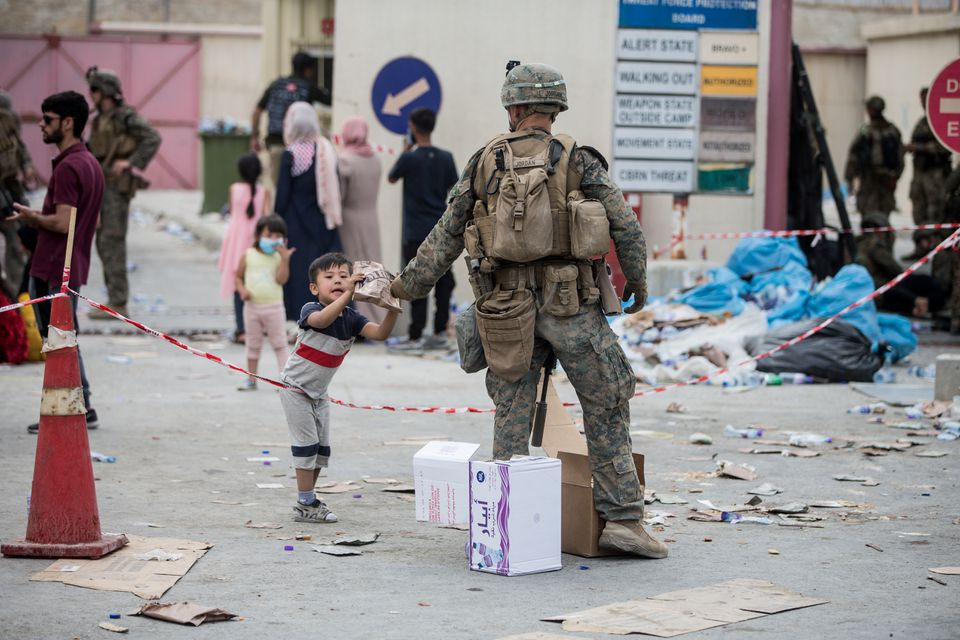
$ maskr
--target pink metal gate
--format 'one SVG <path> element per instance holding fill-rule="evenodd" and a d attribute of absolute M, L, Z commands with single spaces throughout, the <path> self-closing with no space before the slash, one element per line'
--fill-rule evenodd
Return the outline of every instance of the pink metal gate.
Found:
<path fill-rule="evenodd" d="M 124 88 L 124 98 L 158 130 L 163 139 L 160 149 L 145 173 L 155 189 L 196 189 L 198 181 L 198 137 L 200 74 L 200 39 L 133 37 L 62 37 L 55 35 L 0 35 L 0 87 L 10 93 L 14 108 L 23 118 L 24 139 L 33 157 L 38 172 L 45 180 L 50 175 L 50 159 L 56 155 L 55 147 L 43 144 L 38 125 L 41 101 L 47 96 L 60 91 L 74 90 L 88 96 L 85 72 L 92 65 L 118 72 Z"/>

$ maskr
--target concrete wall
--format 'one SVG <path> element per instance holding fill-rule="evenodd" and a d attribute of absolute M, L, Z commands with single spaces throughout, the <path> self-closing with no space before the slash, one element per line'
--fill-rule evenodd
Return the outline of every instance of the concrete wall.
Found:
<path fill-rule="evenodd" d="M 206 35 L 201 36 L 201 116 L 219 118 L 231 117 L 241 124 L 249 124 L 250 115 L 264 88 L 261 78 L 262 54 L 261 37 L 252 35 Z"/>
<path fill-rule="evenodd" d="M 922 112 L 918 95 L 920 88 L 930 84 L 942 67 L 960 56 L 960 17 L 946 14 L 907 17 L 868 24 L 863 27 L 863 35 L 867 45 L 866 95 L 880 94 L 886 101 L 886 117 L 901 130 L 905 143 Z M 898 209 L 908 213 L 912 212 L 909 196 L 909 185 L 912 175 L 912 166 L 908 155 L 906 169 L 898 184 L 896 197 Z"/>
<path fill-rule="evenodd" d="M 508 59 L 549 62 L 561 69 L 567 82 L 571 109 L 559 116 L 556 129 L 597 148 L 608 157 L 612 142 L 613 68 L 617 5 L 614 0 L 587 3 L 579 0 L 530 0 L 521 4 L 508 0 L 490 0 L 480 3 L 467 0 L 451 0 L 441 3 L 425 0 L 353 2 L 342 0 L 336 6 L 336 25 L 333 120 L 335 129 L 349 115 L 360 114 L 371 124 L 371 141 L 400 150 L 401 138 L 382 127 L 374 116 L 370 93 L 375 74 L 389 61 L 399 56 L 415 55 L 430 64 L 441 82 L 443 97 L 434 138 L 435 145 L 451 150 L 459 169 L 488 140 L 506 129 L 506 117 L 498 97 Z M 384 182 L 378 203 L 385 262 L 392 268 L 400 265 L 401 186 Z M 470 296 L 465 274 L 458 263 L 456 300 L 463 302 Z M 383 155 L 385 176 L 395 156 Z M 529 29 L 534 18 L 538 21 L 537 29 Z"/>

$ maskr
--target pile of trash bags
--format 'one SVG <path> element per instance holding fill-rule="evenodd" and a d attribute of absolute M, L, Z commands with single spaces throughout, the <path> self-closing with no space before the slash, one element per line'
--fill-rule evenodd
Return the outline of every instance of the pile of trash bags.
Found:
<path fill-rule="evenodd" d="M 875 290 L 873 281 L 865 268 L 855 264 L 845 265 L 834 277 L 816 284 L 796 238 L 749 238 L 741 240 L 725 265 L 708 271 L 708 281 L 667 299 L 654 301 L 640 314 L 617 318 L 612 324 L 639 378 L 651 384 L 690 380 L 728 366 L 732 367 L 805 333 Z M 900 360 L 916 349 L 917 341 L 909 320 L 900 316 L 878 312 L 874 303 L 868 300 L 803 341 L 717 377 L 712 382 L 726 386 L 747 384 L 756 378 L 756 372 L 800 374 L 831 382 L 853 381 L 870 382 L 884 363 Z"/>

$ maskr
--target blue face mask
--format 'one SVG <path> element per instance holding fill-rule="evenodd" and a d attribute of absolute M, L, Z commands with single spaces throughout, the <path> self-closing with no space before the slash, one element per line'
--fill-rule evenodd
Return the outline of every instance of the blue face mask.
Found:
<path fill-rule="evenodd" d="M 265 238 L 260 238 L 259 243 L 259 247 L 262 252 L 268 255 L 271 255 L 276 252 L 278 245 L 283 241 L 278 241 Z"/>

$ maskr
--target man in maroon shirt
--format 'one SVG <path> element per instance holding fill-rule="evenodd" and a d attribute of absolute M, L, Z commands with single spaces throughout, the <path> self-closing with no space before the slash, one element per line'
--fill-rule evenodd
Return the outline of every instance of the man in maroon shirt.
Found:
<path fill-rule="evenodd" d="M 42 210 L 37 211 L 15 203 L 16 219 L 39 230 L 30 273 L 30 288 L 33 298 L 59 291 L 65 258 L 71 207 L 77 208 L 74 245 L 69 286 L 76 291 L 87 282 L 93 238 L 96 230 L 103 196 L 104 179 L 100 165 L 82 142 L 82 133 L 89 115 L 89 108 L 85 98 L 77 92 L 67 91 L 50 96 L 43 101 L 41 129 L 44 142 L 56 145 L 60 153 L 52 162 L 53 168 Z M 97 413 L 90 405 L 90 392 L 82 357 L 78 354 L 88 429 L 98 427 Z M 39 329 L 46 338 L 50 315 L 50 302 L 37 304 Z M 75 327 L 77 298 L 72 297 Z M 28 431 L 36 433 L 38 424 L 28 426 Z"/>

